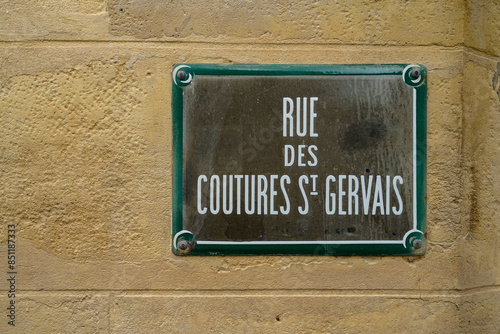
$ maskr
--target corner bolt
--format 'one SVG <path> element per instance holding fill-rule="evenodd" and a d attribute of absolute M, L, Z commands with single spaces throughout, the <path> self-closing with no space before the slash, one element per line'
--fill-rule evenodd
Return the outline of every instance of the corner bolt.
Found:
<path fill-rule="evenodd" d="M 183 250 L 181 251 L 185 251 L 188 250 L 190 245 L 189 244 L 186 240 L 182 240 L 180 241 L 179 241 L 178 245 L 178 249 Z"/>
<path fill-rule="evenodd" d="M 185 80 L 187 77 L 187 73 L 185 71 L 179 70 L 176 75 L 179 80 Z"/>
<path fill-rule="evenodd" d="M 420 71 L 417 69 L 413 69 L 410 73 L 410 75 L 412 78 L 413 79 L 418 79 L 420 76 Z"/>

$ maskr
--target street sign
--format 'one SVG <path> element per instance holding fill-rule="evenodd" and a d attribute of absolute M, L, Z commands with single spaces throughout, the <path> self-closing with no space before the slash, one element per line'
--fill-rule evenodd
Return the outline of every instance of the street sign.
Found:
<path fill-rule="evenodd" d="M 175 254 L 188 255 L 262 254 L 361 255 L 420 255 L 426 252 L 426 67 L 419 65 L 260 65 L 178 64 L 172 70 L 173 146 L 173 173 L 172 249 Z"/>

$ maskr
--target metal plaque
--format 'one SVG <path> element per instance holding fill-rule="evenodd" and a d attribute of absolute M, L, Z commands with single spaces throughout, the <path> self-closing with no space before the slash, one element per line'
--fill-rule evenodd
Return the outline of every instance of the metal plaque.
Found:
<path fill-rule="evenodd" d="M 181 64 L 175 66 L 172 73 L 174 170 L 173 179 L 173 252 L 177 254 L 204 255 L 211 254 L 300 254 L 361 255 L 420 255 L 425 253 L 426 187 L 426 68 L 420 65 L 241 65 Z"/>

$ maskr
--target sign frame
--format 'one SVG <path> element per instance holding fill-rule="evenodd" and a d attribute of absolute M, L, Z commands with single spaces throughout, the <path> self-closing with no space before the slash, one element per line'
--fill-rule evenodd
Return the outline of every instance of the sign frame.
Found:
<path fill-rule="evenodd" d="M 283 65 L 190 64 L 175 64 L 172 71 L 172 105 L 173 151 L 172 202 L 172 252 L 177 255 L 344 255 L 424 255 L 427 247 L 426 232 L 426 164 L 427 146 L 426 142 L 427 96 L 427 70 L 425 66 L 413 64 L 313 65 Z M 349 76 L 362 75 L 366 76 L 389 75 L 401 76 L 401 80 L 413 88 L 413 205 L 413 228 L 407 231 L 402 240 L 323 240 L 301 241 L 206 241 L 196 240 L 191 232 L 183 229 L 183 135 L 184 127 L 183 88 L 190 84 L 195 77 L 200 75 L 221 76 Z"/>

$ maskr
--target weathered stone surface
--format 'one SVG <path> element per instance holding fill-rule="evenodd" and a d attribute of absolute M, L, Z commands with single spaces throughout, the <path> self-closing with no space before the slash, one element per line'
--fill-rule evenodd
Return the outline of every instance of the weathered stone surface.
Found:
<path fill-rule="evenodd" d="M 491 55 L 500 56 L 500 21 L 499 17 L 500 7 L 500 1 L 496 0 L 487 1 L 479 0 L 467 0 L 465 3 L 466 7 L 465 14 L 465 26 L 464 31 L 465 45 L 469 46 L 473 48 L 487 53 Z"/>
<path fill-rule="evenodd" d="M 100 40 L 108 37 L 107 26 L 108 18 L 105 8 L 105 1 L 101 0 L 87 0 L 83 1 L 67 0 L 21 1 L 15 1 L 2 0 L 0 3 L 0 41 L 9 41 L 44 40 L 50 41 L 57 40 Z"/>
<path fill-rule="evenodd" d="M 459 333 L 488 333 L 497 334 L 500 329 L 500 304 L 498 301 L 500 297 L 500 289 L 496 288 L 488 288 L 483 291 L 474 291 L 466 292 L 461 298 L 459 309 L 460 327 Z"/>
<path fill-rule="evenodd" d="M 93 289 L 168 289 L 309 289 L 350 289 L 425 288 L 459 288 L 455 275 L 451 275 L 459 266 L 454 260 L 457 239 L 460 235 L 460 207 L 449 203 L 461 198 L 459 176 L 448 171 L 455 169 L 460 158 L 460 137 L 452 128 L 459 126 L 461 100 L 459 91 L 463 58 L 460 51 L 442 49 L 429 55 L 425 48 L 392 48 L 372 47 L 368 53 L 359 53 L 360 47 L 321 47 L 317 62 L 324 62 L 333 56 L 341 63 L 370 63 L 381 57 L 389 62 L 410 61 L 415 56 L 429 67 L 429 120 L 429 226 L 430 246 L 428 255 L 422 259 L 389 258 L 312 258 L 308 257 L 180 258 L 170 253 L 170 81 L 170 67 L 183 53 L 193 61 L 209 61 L 219 53 L 236 62 L 246 61 L 246 48 L 202 49 L 187 45 L 180 48 L 102 47 L 61 48 L 57 53 L 69 55 L 61 59 L 44 47 L 10 50 L 23 66 L 6 70 L 1 102 L 5 122 L 2 145 L 5 158 L 2 175 L 5 216 L 20 225 L 21 251 L 34 260 L 23 264 L 25 274 L 37 279 L 27 280 L 26 289 Z M 309 46 L 298 46 L 281 55 L 286 62 L 307 63 Z M 266 47 L 255 49 L 253 57 L 261 62 L 272 62 L 278 49 Z M 178 280 L 179 267 L 190 267 L 189 280 Z M 39 60 L 39 71 L 32 67 L 37 53 L 45 56 Z M 46 274 L 45 267 L 62 268 Z M 67 59 L 78 59 L 77 64 L 63 62 Z M 29 100 L 25 98 L 29 86 Z"/>
<path fill-rule="evenodd" d="M 162 212 L 165 208 L 161 206 L 152 207 L 155 203 L 164 202 L 169 193 L 168 178 L 168 147 L 161 148 L 161 143 L 170 141 L 165 109 L 160 115 L 156 109 L 142 109 L 147 104 L 154 104 L 153 100 L 145 102 L 147 95 L 145 88 L 153 82 L 146 69 L 141 77 L 132 74 L 130 59 L 117 57 L 105 62 L 98 61 L 57 73 L 44 73 L 33 77 L 19 76 L 5 83 L 0 93 L 3 106 L 2 118 L 5 122 L 2 137 L 2 175 L 4 204 L 12 209 L 3 211 L 8 221 L 17 224 L 21 236 L 26 232 L 38 235 L 41 248 L 55 250 L 61 257 L 81 260 L 107 258 L 119 260 L 134 259 L 134 254 L 114 251 L 121 249 L 141 249 L 136 253 L 147 257 L 159 247 L 164 250 L 164 244 L 156 238 L 166 233 L 166 218 Z M 164 127 L 155 126 L 159 116 L 163 119 Z M 153 221 L 164 224 L 151 225 Z"/>
<path fill-rule="evenodd" d="M 128 36 L 140 39 L 174 39 L 232 41 L 286 42 L 333 43 L 417 45 L 442 45 L 451 46 L 461 44 L 463 29 L 462 21 L 464 8 L 462 1 L 432 1 L 425 4 L 398 0 L 382 1 L 357 0 L 348 4 L 330 1 L 316 2 L 299 0 L 291 1 L 270 1 L 266 0 L 254 1 L 174 1 L 117 0 L 109 2 L 110 33 L 115 36 Z"/>
<path fill-rule="evenodd" d="M 389 332 L 454 333 L 459 332 L 457 303 L 458 299 L 454 297 L 383 295 L 344 295 L 326 294 L 293 296 L 285 294 L 279 295 L 250 295 L 229 293 L 224 295 L 214 295 L 142 296 L 129 295 L 116 297 L 111 310 L 110 329 L 113 333 L 125 333 L 142 331 L 151 332 L 176 332 L 180 330 L 188 332 L 219 333 L 383 333 Z"/>
<path fill-rule="evenodd" d="M 15 326 L 9 325 L 7 322 L 6 312 L 2 312 L 2 320 L 0 323 L 0 331 L 3 333 L 38 333 L 42 334 L 59 333 L 107 333 L 109 326 L 109 297 L 105 294 L 62 292 L 50 293 L 22 293 L 16 294 L 15 304 L 16 308 L 16 315 Z M 9 301 L 3 293 L 0 300 L 3 309 L 7 307 Z"/>
<path fill-rule="evenodd" d="M 464 110 L 463 120 L 464 128 L 463 136 L 464 166 L 463 184 L 464 188 L 463 198 L 464 202 L 463 224 L 467 246 L 464 250 L 464 260 L 461 264 L 463 276 L 461 285 L 465 287 L 485 286 L 500 282 L 500 259 L 497 254 L 500 237 L 500 199 L 498 195 L 500 191 L 500 139 L 498 135 L 500 128 L 500 99 L 499 86 L 495 79 L 500 71 L 498 64 L 495 60 L 470 54 L 464 68 L 464 77 L 466 81 L 463 86 Z"/>
<path fill-rule="evenodd" d="M 0 13 L 0 215 L 0 259 L 0 268 L 6 272 L 6 224 L 17 226 L 18 325 L 15 330 L 0 321 L 0 332 L 28 333 L 163 332 L 197 331 L 214 332 L 349 332 L 499 333 L 500 232 L 500 95 L 499 36 L 500 9 L 497 1 L 356 1 L 348 3 L 326 2 L 227 2 L 95 1 L 48 1 L 2 2 Z M 171 160 L 170 72 L 173 64 L 184 62 L 237 63 L 358 63 L 422 63 L 428 67 L 428 253 L 422 257 L 177 257 L 170 252 Z M 0 282 L 0 307 L 7 308 L 7 280 Z"/>
<path fill-rule="evenodd" d="M 116 0 L 110 1 L 94 0 L 82 1 L 70 0 L 58 1 L 51 0 L 40 2 L 14 2 L 4 1 L 0 15 L 0 40 L 7 41 L 45 40 L 50 41 L 157 40 L 177 40 L 231 42 L 294 42 L 348 44 L 433 45 L 455 46 L 463 42 L 463 20 L 465 7 L 462 1 L 434 1 L 423 3 L 394 0 L 383 1 L 359 0 L 346 4 L 334 2 L 286 1 L 276 1 L 261 0 L 256 2 L 240 1 L 174 1 Z"/>

